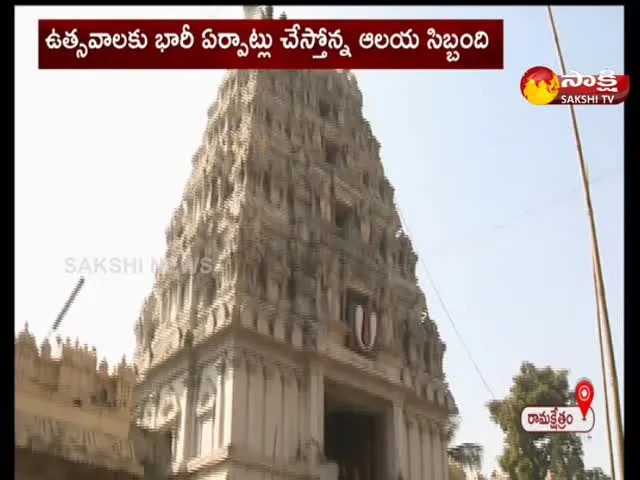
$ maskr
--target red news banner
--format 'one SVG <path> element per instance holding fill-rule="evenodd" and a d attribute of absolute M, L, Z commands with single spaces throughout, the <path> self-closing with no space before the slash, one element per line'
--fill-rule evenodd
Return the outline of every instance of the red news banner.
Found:
<path fill-rule="evenodd" d="M 503 20 L 483 20 L 141 20 L 39 20 L 39 48 L 38 57 L 40 69 L 363 69 L 502 69 L 504 61 L 503 42 Z"/>

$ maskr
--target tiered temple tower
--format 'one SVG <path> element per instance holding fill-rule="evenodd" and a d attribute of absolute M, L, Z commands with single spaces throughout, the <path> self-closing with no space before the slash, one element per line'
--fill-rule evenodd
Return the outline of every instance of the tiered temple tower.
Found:
<path fill-rule="evenodd" d="M 359 478 L 363 480 L 442 480 L 447 478 L 447 456 L 442 427 L 456 407 L 443 375 L 443 356 L 445 347 L 430 316 L 415 274 L 417 257 L 402 227 L 393 201 L 394 191 L 384 174 L 379 145 L 362 113 L 362 96 L 353 74 L 346 71 L 228 71 L 209 114 L 203 141 L 193 159 L 193 171 L 167 230 L 166 266 L 157 273 L 153 290 L 145 302 L 136 327 L 139 383 L 136 393 L 140 426 L 162 432 L 171 448 L 173 471 L 190 478 L 265 479 Z M 375 442 L 367 455 L 340 456 L 328 413 L 347 405 L 380 413 Z M 358 429 L 343 423 L 344 432 Z"/>

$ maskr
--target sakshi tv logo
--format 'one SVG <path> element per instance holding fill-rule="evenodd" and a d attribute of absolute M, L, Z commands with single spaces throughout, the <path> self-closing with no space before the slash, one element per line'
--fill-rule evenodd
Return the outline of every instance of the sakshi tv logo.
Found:
<path fill-rule="evenodd" d="M 568 75 L 559 75 L 549 68 L 542 66 L 536 66 L 527 70 L 522 77 L 520 83 L 520 89 L 523 96 L 530 104 L 537 105 L 618 105 L 625 101 L 629 93 L 630 81 L 628 75 L 621 75 L 609 70 L 604 70 L 597 74 L 584 75 L 573 70 Z"/>

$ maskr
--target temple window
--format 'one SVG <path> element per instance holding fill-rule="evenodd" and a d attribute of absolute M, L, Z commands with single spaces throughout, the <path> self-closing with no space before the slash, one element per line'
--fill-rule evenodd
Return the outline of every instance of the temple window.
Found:
<path fill-rule="evenodd" d="M 327 142 L 325 146 L 325 158 L 326 162 L 332 165 L 336 165 L 337 163 L 338 157 L 338 153 L 339 149 L 336 145 L 329 142 Z"/>
<path fill-rule="evenodd" d="M 383 258 L 384 259 L 386 259 L 387 254 L 386 241 L 384 237 L 384 235 L 380 240 L 379 248 L 380 254 Z"/>
<path fill-rule="evenodd" d="M 345 334 L 344 343 L 346 347 L 354 349 L 358 347 L 354 336 L 356 325 L 356 318 L 360 315 L 362 319 L 371 314 L 370 307 L 370 299 L 365 295 L 354 290 L 348 289 L 345 295 L 345 302 L 343 316 L 343 321 L 346 327 Z"/>
<path fill-rule="evenodd" d="M 267 298 L 268 288 L 268 276 L 265 262 L 263 260 L 259 266 L 257 274 L 257 281 L 260 294 L 261 298 Z"/>
<path fill-rule="evenodd" d="M 270 177 L 268 173 L 265 173 L 263 177 L 263 186 L 265 197 L 268 201 L 271 201 L 271 181 Z"/>
<path fill-rule="evenodd" d="M 352 217 L 352 212 L 349 206 L 339 202 L 337 202 L 335 206 L 334 213 L 334 222 L 335 226 L 338 230 L 340 237 L 345 239 L 348 238 L 350 225 Z"/>
<path fill-rule="evenodd" d="M 318 105 L 319 109 L 319 115 L 324 119 L 328 118 L 330 113 L 330 107 L 328 103 L 322 100 L 320 100 Z"/>

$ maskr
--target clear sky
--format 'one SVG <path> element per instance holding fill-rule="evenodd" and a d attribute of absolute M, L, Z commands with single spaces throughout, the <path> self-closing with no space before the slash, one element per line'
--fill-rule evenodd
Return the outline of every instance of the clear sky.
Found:
<path fill-rule="evenodd" d="M 572 383 L 583 376 L 595 381 L 596 426 L 590 440 L 585 439 L 585 463 L 609 471 L 588 233 L 568 110 L 561 106 L 533 107 L 520 97 L 519 80 L 526 69 L 537 64 L 558 67 L 545 7 L 286 7 L 289 18 L 503 18 L 505 22 L 505 70 L 499 71 L 358 71 L 366 112 L 382 145 L 383 161 L 421 262 L 419 273 L 432 313 L 448 346 L 445 369 L 463 419 L 457 440 L 484 444 L 486 473 L 495 467 L 503 439 L 500 430 L 490 422 L 485 404 L 492 397 L 476 373 L 425 272 L 426 265 L 438 291 L 495 395 L 502 398 L 522 360 L 570 370 Z M 215 97 L 222 71 L 37 71 L 37 18 L 239 18 L 240 7 L 18 8 L 16 16 L 16 329 L 27 321 L 39 337 L 46 332 L 80 275 L 69 270 L 66 258 L 160 258 L 164 250 L 164 230 L 181 193 L 206 122 L 206 112 Z M 621 390 L 623 369 L 623 107 L 578 107 L 579 121 L 591 177 Z M 60 331 L 97 346 L 111 361 L 134 349 L 133 326 L 153 278 L 149 268 L 136 274 L 92 273 Z M 623 72 L 623 7 L 559 7 L 554 9 L 568 67 L 590 74 L 605 69 Z"/>

